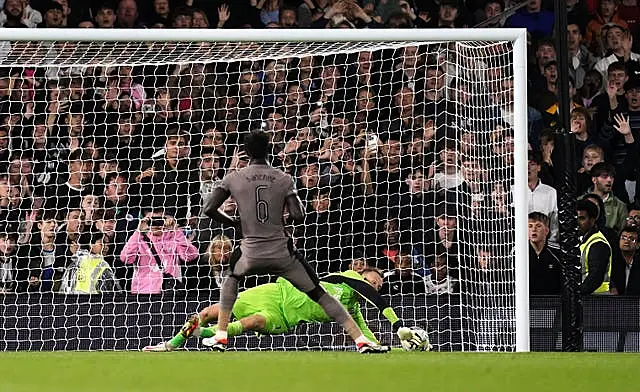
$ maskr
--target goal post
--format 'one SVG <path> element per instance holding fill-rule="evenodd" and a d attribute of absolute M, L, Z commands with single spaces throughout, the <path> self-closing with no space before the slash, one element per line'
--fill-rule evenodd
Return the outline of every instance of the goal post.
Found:
<path fill-rule="evenodd" d="M 437 196 L 425 197 L 425 206 L 419 216 L 435 220 L 437 213 L 445 219 L 455 213 L 456 255 L 449 254 L 448 247 L 441 255 L 437 245 L 438 228 L 424 228 L 433 235 L 429 241 L 423 232 L 417 241 L 412 231 L 412 252 L 419 248 L 436 258 L 442 255 L 460 283 L 460 292 L 442 294 L 435 290 L 432 294 L 391 297 L 391 302 L 403 308 L 400 313 L 438 336 L 458 335 L 461 342 L 455 346 L 442 343 L 442 350 L 529 351 L 528 240 L 527 239 L 527 50 L 526 29 L 122 30 L 103 30 L 103 29 L 4 29 L 0 47 L 0 71 L 14 68 L 80 69 L 79 79 L 88 77 L 83 73 L 89 67 L 166 66 L 166 74 L 135 75 L 144 80 L 146 77 L 165 80 L 162 83 L 177 94 L 173 98 L 174 121 L 181 129 L 184 124 L 193 130 L 190 139 L 206 137 L 206 124 L 228 120 L 208 116 L 218 115 L 221 111 L 240 111 L 253 119 L 247 122 L 247 128 L 269 128 L 272 112 L 282 113 L 284 123 L 294 122 L 283 143 L 282 168 L 309 177 L 312 164 L 318 169 L 318 185 L 308 192 L 310 209 L 321 203 L 325 194 L 330 205 L 342 205 L 347 199 L 364 203 L 362 206 L 350 207 L 351 219 L 342 211 L 337 226 L 322 221 L 318 212 L 313 214 L 314 220 L 308 221 L 301 232 L 294 231 L 298 244 L 306 244 L 311 255 L 331 258 L 338 255 L 346 266 L 345 247 L 359 250 L 373 244 L 387 223 L 380 225 L 381 221 L 400 213 L 404 206 L 415 207 L 408 190 L 403 187 L 413 178 L 417 168 L 433 186 L 441 188 Z M 353 100 L 360 95 L 342 92 L 346 85 L 334 89 L 328 98 L 318 91 L 325 75 L 322 72 L 314 72 L 312 86 L 300 87 L 300 80 L 287 80 L 287 88 L 292 84 L 301 88 L 305 101 L 289 112 L 277 99 L 289 99 L 286 91 L 273 95 L 268 104 L 265 98 L 257 109 L 241 102 L 230 103 L 231 94 L 221 93 L 232 76 L 240 81 L 245 65 L 259 75 L 257 82 L 249 77 L 247 94 L 259 82 L 263 86 L 267 72 L 279 72 L 281 59 L 319 57 L 329 60 L 323 65 L 311 64 L 310 67 L 338 67 L 351 70 L 353 57 L 360 52 L 383 53 L 376 60 L 379 63 L 374 88 L 378 93 L 371 98 L 376 100 L 376 117 L 358 116 L 359 106 Z M 0 325 L 1 349 L 105 349 L 105 346 L 59 343 L 58 341 L 73 340 L 73 331 L 81 331 L 93 305 L 108 294 L 94 294 L 91 298 L 68 296 L 60 304 L 34 312 L 33 302 L 19 300 L 25 296 L 37 297 L 28 290 L 5 296 L 0 300 L 0 314 L 5 320 Z M 141 324 L 138 334 L 152 334 L 152 336 L 137 336 L 125 344 L 109 344 L 106 349 L 139 349 L 142 343 L 169 337 L 198 302 L 216 299 L 216 292 L 202 289 L 197 283 L 193 290 L 200 294 L 196 300 L 189 299 L 189 285 L 184 294 L 153 298 L 124 294 L 103 310 L 109 313 L 101 316 L 102 322 L 110 325 L 93 325 L 88 333 L 91 339 L 100 339 L 107 334 L 109 339 L 118 334 L 116 326 L 135 316 Z M 375 122 L 375 127 L 386 128 L 385 135 L 379 134 L 379 162 L 388 166 L 392 149 L 389 134 L 396 132 L 401 140 L 399 159 L 411 162 L 402 169 L 413 174 L 392 180 L 392 175 L 349 174 L 363 187 L 363 198 L 346 197 L 343 190 L 354 184 L 340 184 L 331 181 L 336 166 L 341 170 L 347 161 L 344 154 L 333 160 L 333 150 L 343 148 L 326 141 L 335 137 L 323 129 L 344 127 L 343 123 L 321 125 L 337 118 L 355 127 L 358 122 Z M 472 221 L 465 214 L 475 208 L 475 192 L 460 191 L 461 182 L 449 190 L 449 182 L 465 177 L 445 172 L 446 163 L 439 154 L 448 148 L 455 149 L 456 166 L 462 157 L 480 164 L 486 201 L 499 191 L 490 187 L 498 181 L 506 187 L 504 199 L 510 203 L 503 207 L 512 211 L 499 218 L 492 214 L 483 215 Z M 172 180 L 176 185 L 175 198 L 164 193 L 160 199 L 157 186 L 145 194 L 144 172 L 139 172 L 150 166 L 137 168 L 138 163 L 126 162 L 128 172 L 133 173 L 128 179 L 133 184 L 140 178 L 140 193 L 136 202 L 142 216 L 150 207 L 173 206 L 186 236 L 192 234 L 188 223 L 196 199 L 182 193 L 181 181 L 193 185 L 202 166 L 189 166 L 185 171 L 195 171 L 195 176 Z M 416 75 L 404 79 L 405 64 L 401 62 L 405 47 L 416 47 L 417 55 L 425 62 L 418 72 L 429 72 L 429 61 L 436 61 L 435 67 L 444 70 L 442 77 L 446 84 L 441 88 L 443 92 L 434 102 L 435 115 L 427 115 L 426 103 L 414 101 L 405 105 L 416 111 L 415 118 L 405 121 L 402 114 L 405 92 L 413 98 L 422 82 Z M 20 341 L 31 338 L 20 330 L 25 324 L 18 319 L 24 309 L 31 317 L 51 317 L 45 313 L 52 309 L 63 314 L 50 316 L 64 319 L 64 333 L 53 333 L 56 344 L 29 346 Z M 327 329 L 316 329 L 314 326 L 299 327 L 295 333 L 304 337 L 277 337 L 257 348 L 315 349 L 313 342 L 320 341 L 320 349 L 344 347 L 344 337 L 326 339 Z M 311 128 L 308 122 L 317 121 L 318 155 L 309 160 L 286 163 L 286 139 L 303 127 Z M 121 126 L 109 110 L 97 109 L 98 98 L 79 97 L 78 107 L 84 108 L 84 121 L 91 121 L 93 151 L 109 138 L 97 138 L 101 129 Z M 428 119 L 434 123 L 433 149 L 428 160 L 412 149 L 414 144 L 407 127 L 412 131 L 426 126 Z M 136 115 L 148 116 L 143 112 L 150 96 L 141 89 L 126 87 L 132 108 L 127 116 L 133 122 Z M 147 160 L 155 162 L 167 153 L 168 145 L 150 140 L 141 147 L 152 151 Z M 172 66 L 203 64 L 213 66 L 187 71 L 190 82 L 179 82 L 181 74 L 172 74 Z M 192 89 L 197 77 L 202 76 L 199 87 L 216 91 L 209 96 L 180 95 L 179 89 Z M 377 318 L 374 330 L 390 341 L 392 335 L 376 313 L 370 309 L 364 311 L 366 318 Z M 120 143 L 106 148 L 103 156 L 95 159 L 94 165 L 118 155 Z M 234 122 L 235 134 L 230 140 L 238 148 L 244 125 L 241 118 Z M 494 93 L 499 93 L 509 106 L 507 115 L 504 110 L 493 110 Z M 490 267 L 478 267 L 476 251 L 486 248 Z M 157 134 L 159 127 L 154 123 L 154 137 L 168 139 L 172 128 L 167 119 L 164 134 Z M 375 204 L 375 189 L 384 189 L 387 205 Z M 339 105 L 334 105 L 333 112 L 323 111 L 327 106 L 325 100 L 339 95 Z M 472 147 L 466 151 L 457 137 L 446 132 L 468 136 Z M 474 102 L 461 104 L 454 99 L 458 94 L 471 96 Z M 335 272 L 335 263 L 324 269 L 320 262 L 315 265 L 320 272 Z M 339 234 L 321 234 L 323 229 L 342 226 Z M 240 348 L 256 348 L 251 340 L 238 340 Z M 51 48 L 60 43 L 75 43 L 67 52 L 63 45 L 52 54 Z M 423 267 L 429 270 L 423 278 L 435 273 L 433 260 Z M 13 146 L 14 153 L 21 153 L 29 141 Z M 486 69 L 502 69 L 498 75 L 485 76 Z M 24 92 L 36 88 L 32 85 L 12 86 Z M 232 165 L 236 156 L 218 156 Z M 69 308 L 88 313 L 69 316 Z M 499 282 L 489 282 L 485 276 L 499 276 Z M 233 86 L 233 100 L 243 87 Z M 72 113 L 75 109 L 58 109 L 59 114 Z M 10 123 L 12 111 L 1 111 Z M 44 342 L 47 330 L 35 334 Z M 75 77 L 64 71 L 57 79 Z M 337 335 L 342 334 L 333 324 L 330 333 Z M 368 172 L 364 163 L 357 165 L 360 172 Z M 413 262 L 425 256 L 411 253 Z M 299 74 L 299 69 L 286 68 L 291 74 Z M 46 300 L 56 302 L 59 292 Z M 449 256 L 455 256 L 456 263 L 449 265 Z M 164 192 L 171 188 L 160 180 Z M 38 322 L 27 324 L 44 329 Z M 207 257 L 199 246 L 200 258 Z M 504 125 L 513 131 L 496 129 Z M 358 149 L 362 155 L 369 145 Z M 399 83 L 395 78 L 396 71 L 401 75 Z M 43 211 L 47 206 L 47 196 L 44 197 Z M 49 75 L 43 79 L 48 89 Z M 397 235 L 404 236 L 405 225 Z M 122 108 L 115 110 L 122 119 Z M 308 111 L 300 115 L 302 105 Z M 447 195 L 444 202 L 440 199 L 442 193 Z M 266 62 L 274 61 L 267 70 Z M 424 313 L 412 308 L 425 308 Z M 200 165 L 202 157 L 194 158 Z M 500 121 L 490 116 L 502 116 Z M 506 242 L 499 243 L 505 234 Z M 325 152 L 327 161 L 320 157 Z M 458 319 L 457 323 L 451 323 L 452 318 Z M 360 85 L 354 82 L 359 93 Z M 106 153 L 107 148 L 117 149 Z"/>

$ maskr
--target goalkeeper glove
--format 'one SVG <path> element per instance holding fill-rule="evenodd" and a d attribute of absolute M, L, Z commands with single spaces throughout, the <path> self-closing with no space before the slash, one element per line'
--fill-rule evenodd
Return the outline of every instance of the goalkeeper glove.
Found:
<path fill-rule="evenodd" d="M 426 351 L 430 351 L 432 347 L 430 345 L 427 333 L 422 329 L 418 327 L 412 327 L 410 328 L 406 327 L 402 327 L 398 329 L 397 334 L 401 341 L 408 341 L 414 343 L 417 347 L 421 347 L 424 345 Z"/>
<path fill-rule="evenodd" d="M 396 332 L 397 336 L 402 340 L 409 340 L 413 338 L 414 337 L 414 333 L 409 327 L 405 327 L 403 326 L 399 328 L 398 328 Z"/>

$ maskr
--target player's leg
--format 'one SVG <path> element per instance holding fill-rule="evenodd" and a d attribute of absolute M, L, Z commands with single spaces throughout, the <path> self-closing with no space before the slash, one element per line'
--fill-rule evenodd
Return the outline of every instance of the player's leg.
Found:
<path fill-rule="evenodd" d="M 214 304 L 205 308 L 198 313 L 191 316 L 188 319 L 175 336 L 168 341 L 159 343 L 155 345 L 143 347 L 143 351 L 162 352 L 175 350 L 183 346 L 186 341 L 192 336 L 202 336 L 201 330 L 211 322 L 217 321 L 219 309 L 219 304 Z M 206 336 L 206 332 L 204 337 L 209 337 L 214 335 Z"/>
<path fill-rule="evenodd" d="M 190 317 L 177 335 L 168 342 L 162 342 L 154 346 L 146 346 L 142 351 L 171 351 L 182 346 L 187 339 L 194 334 L 201 336 L 201 326 L 205 326 L 210 322 L 218 320 L 225 317 L 220 304 L 215 304 L 204 309 L 199 314 Z M 230 260 L 230 270 L 233 272 L 241 256 L 240 248 L 236 248 L 232 254 Z M 238 279 L 235 279 L 235 296 L 232 295 L 231 298 L 227 298 L 227 303 L 232 299 L 230 307 L 231 309 L 237 296 Z M 226 324 L 228 324 L 231 312 L 228 311 L 226 317 Z M 229 280 L 228 277 L 225 282 Z M 205 331 L 205 338 L 207 334 Z M 224 344 L 226 345 L 226 340 Z"/>
<path fill-rule="evenodd" d="M 296 253 L 291 256 L 293 260 L 282 276 L 290 282 L 299 290 L 303 292 L 320 305 L 328 316 L 340 324 L 347 333 L 355 342 L 361 352 L 384 352 L 389 351 L 387 347 L 380 346 L 366 338 L 351 316 L 340 302 L 326 292 L 320 284 L 318 276 L 315 272 L 301 255 Z"/>
<path fill-rule="evenodd" d="M 238 295 L 238 287 L 240 278 L 237 276 L 232 274 L 225 279 L 221 291 L 220 304 L 218 316 L 218 320 L 216 332 L 214 338 L 217 344 L 210 346 L 215 350 L 223 351 L 226 347 L 228 335 L 227 331 L 233 307 Z"/>
<path fill-rule="evenodd" d="M 239 335 L 246 331 L 254 331 L 266 334 L 274 334 L 286 332 L 288 328 L 281 311 L 282 295 L 279 286 L 273 283 L 258 286 L 245 291 L 240 294 L 233 308 L 233 315 L 239 320 L 228 324 L 227 336 L 230 337 Z M 206 335 L 217 333 L 217 325 L 209 328 L 203 328 L 200 332 L 200 336 L 207 337 Z M 212 346 L 215 339 L 203 339 L 203 344 L 207 346 Z"/>
<path fill-rule="evenodd" d="M 200 311 L 197 315 L 192 315 L 183 326 L 180 330 L 167 344 L 171 349 L 182 347 L 187 340 L 192 336 L 204 337 L 209 337 L 214 335 L 208 335 L 205 331 L 203 336 L 203 328 L 208 326 L 212 322 L 217 321 L 219 312 L 219 304 L 214 304 Z"/>
<path fill-rule="evenodd" d="M 256 314 L 244 317 L 236 321 L 229 323 L 227 332 L 229 337 L 237 336 L 248 331 L 254 331 L 264 335 L 282 334 L 289 331 L 282 312 L 275 306 L 271 306 Z M 207 333 L 213 337 L 217 326 L 207 327 L 202 329 L 202 338 Z M 202 340 L 203 345 L 211 347 L 216 341 L 211 338 L 203 338 Z"/>
<path fill-rule="evenodd" d="M 228 337 L 232 337 L 240 335 L 247 331 L 254 331 L 264 333 L 268 322 L 266 316 L 261 314 L 256 314 L 241 319 L 228 324 L 227 335 Z M 199 336 L 203 338 L 202 343 L 206 346 L 212 346 L 216 342 L 212 339 L 217 331 L 217 325 L 203 328 L 198 332 Z"/>
<path fill-rule="evenodd" d="M 238 296 L 238 288 L 240 280 L 244 277 L 249 269 L 248 261 L 241 253 L 240 248 L 238 248 L 232 254 L 230 262 L 230 275 L 226 277 L 222 285 L 218 313 L 217 329 L 214 338 L 217 343 L 211 347 L 212 349 L 222 351 L 226 348 L 227 340 L 228 336 L 227 331 L 233 308 Z"/>

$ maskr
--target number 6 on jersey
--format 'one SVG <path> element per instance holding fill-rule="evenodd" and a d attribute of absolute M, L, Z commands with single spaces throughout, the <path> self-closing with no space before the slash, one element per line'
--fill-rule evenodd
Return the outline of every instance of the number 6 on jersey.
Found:
<path fill-rule="evenodd" d="M 255 190 L 256 200 L 256 218 L 258 222 L 263 223 L 267 222 L 269 218 L 269 206 L 266 200 L 262 199 L 262 191 L 269 187 L 265 185 L 258 185 Z"/>

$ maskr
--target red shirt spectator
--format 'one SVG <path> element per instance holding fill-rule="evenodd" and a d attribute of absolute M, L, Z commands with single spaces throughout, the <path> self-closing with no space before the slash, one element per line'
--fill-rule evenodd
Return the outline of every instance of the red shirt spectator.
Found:
<path fill-rule="evenodd" d="M 625 29 L 629 26 L 619 15 L 617 3 L 615 0 L 600 0 L 598 11 L 594 14 L 594 18 L 588 23 L 585 38 L 585 42 L 590 51 L 597 56 L 601 55 L 605 52 L 604 44 L 602 40 L 601 31 L 604 26 L 608 24 L 612 24 L 619 25 Z"/>

